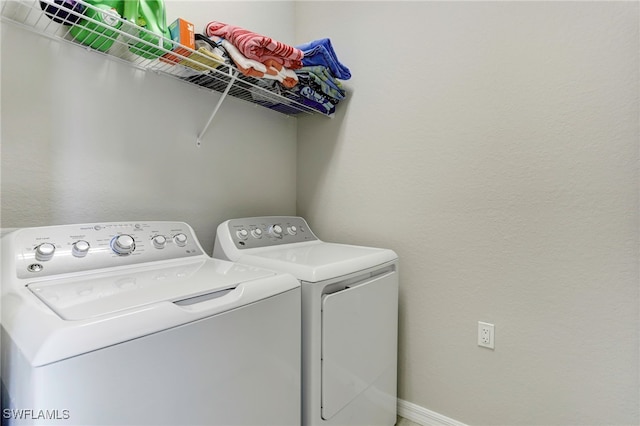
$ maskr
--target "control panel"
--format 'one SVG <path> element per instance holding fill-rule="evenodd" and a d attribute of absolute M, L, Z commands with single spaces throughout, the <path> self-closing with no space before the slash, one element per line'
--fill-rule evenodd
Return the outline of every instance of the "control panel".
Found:
<path fill-rule="evenodd" d="M 172 259 L 191 257 L 204 254 L 191 227 L 184 222 L 138 222 L 134 223 L 104 223 L 26 228 L 15 231 L 13 247 L 16 247 L 16 265 L 18 278 L 29 278 L 37 276 L 53 275 Z"/>
<path fill-rule="evenodd" d="M 313 233 L 304 219 L 300 217 L 282 216 L 270 216 L 266 217 L 260 217 L 236 219 L 232 219 L 227 222 L 228 231 L 235 245 L 238 249 L 245 249 L 303 242 L 317 240 L 317 238 Z"/>

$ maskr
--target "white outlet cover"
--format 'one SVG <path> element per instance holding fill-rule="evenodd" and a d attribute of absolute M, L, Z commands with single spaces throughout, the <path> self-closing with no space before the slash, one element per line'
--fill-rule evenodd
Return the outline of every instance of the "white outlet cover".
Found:
<path fill-rule="evenodd" d="M 478 321 L 478 346 L 485 347 L 491 349 L 495 349 L 495 328 L 494 324 L 487 323 Z"/>

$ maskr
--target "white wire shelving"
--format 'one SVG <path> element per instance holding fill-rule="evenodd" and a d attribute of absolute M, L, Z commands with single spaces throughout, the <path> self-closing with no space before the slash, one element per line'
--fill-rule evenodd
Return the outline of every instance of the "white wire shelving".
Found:
<path fill-rule="evenodd" d="M 328 115 L 300 103 L 297 95 L 271 80 L 267 80 L 245 76 L 231 63 L 215 61 L 198 51 L 181 46 L 183 53 L 173 51 L 177 43 L 134 25 L 118 16 L 107 16 L 107 20 L 112 20 L 108 26 L 105 22 L 94 19 L 100 16 L 104 19 L 103 10 L 82 0 L 75 0 L 79 7 L 74 9 L 63 8 L 53 0 L 26 0 L 10 1 L 2 1 L 1 20 L 7 22 L 43 36 L 89 50 L 113 60 L 123 62 L 135 68 L 158 73 L 221 94 L 208 120 L 196 137 L 196 144 L 200 147 L 202 139 L 226 97 L 230 96 L 292 116 L 303 114 Z M 85 40 L 79 41 L 78 32 L 80 22 Z M 174 62 L 164 60 L 163 55 L 173 55 Z M 137 49 L 144 52 L 144 56 L 134 53 Z"/>

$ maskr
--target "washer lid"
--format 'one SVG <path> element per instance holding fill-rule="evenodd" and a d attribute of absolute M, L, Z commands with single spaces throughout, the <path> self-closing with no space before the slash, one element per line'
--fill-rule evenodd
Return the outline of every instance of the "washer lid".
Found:
<path fill-rule="evenodd" d="M 86 274 L 80 277 L 34 282 L 27 285 L 28 289 L 60 317 L 66 320 L 82 320 L 115 313 L 164 301 L 177 301 L 225 289 L 233 288 L 241 283 L 275 275 L 270 271 L 213 259 L 180 263 L 173 266 L 132 268 L 128 270 L 109 273 Z"/>
<path fill-rule="evenodd" d="M 315 282 L 323 281 L 380 265 L 384 263 L 397 260 L 397 255 L 393 250 L 385 249 L 314 241 L 314 242 L 294 244 L 285 246 L 261 248 L 247 251 L 240 257 L 239 262 L 250 264 L 289 273 L 302 281 Z"/>

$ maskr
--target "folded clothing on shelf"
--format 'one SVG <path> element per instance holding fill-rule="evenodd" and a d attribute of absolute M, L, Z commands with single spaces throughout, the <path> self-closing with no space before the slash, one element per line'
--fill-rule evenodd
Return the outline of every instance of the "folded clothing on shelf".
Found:
<path fill-rule="evenodd" d="M 286 101 L 266 99 L 253 99 L 257 102 L 272 109 L 287 113 L 297 113 L 306 108 L 314 110 L 326 115 L 331 115 L 335 113 L 336 107 L 346 96 L 346 91 L 339 79 L 345 80 L 351 78 L 351 71 L 338 60 L 337 56 L 329 39 L 316 40 L 296 47 L 303 51 L 303 67 L 293 70 L 298 78 L 298 84 L 286 90 L 274 84 L 268 85 L 269 89 L 297 105 L 297 111 L 293 112 L 293 106 Z"/>
<path fill-rule="evenodd" d="M 317 86 L 320 91 L 329 96 L 337 100 L 342 100 L 346 97 L 346 92 L 343 88 L 341 82 L 330 73 L 329 69 L 323 66 L 311 66 L 299 68 L 296 72 L 300 79 L 305 81 L 307 85 L 313 84 Z"/>
<path fill-rule="evenodd" d="M 285 67 L 272 59 L 268 59 L 264 63 L 251 59 L 247 58 L 239 51 L 235 45 L 224 39 L 216 36 L 211 36 L 209 39 L 225 50 L 241 73 L 245 76 L 270 79 L 278 81 L 288 88 L 295 86 L 298 82 L 297 75 L 291 70 Z"/>
<path fill-rule="evenodd" d="M 245 89 L 251 93 L 252 101 L 283 113 L 292 114 L 314 110 L 325 115 L 334 115 L 338 103 L 346 98 L 346 91 L 339 80 L 351 78 L 350 70 L 339 61 L 328 38 L 304 44 L 312 56 L 309 65 L 302 66 L 305 62 L 304 53 L 299 49 L 279 44 L 275 52 L 297 52 L 285 60 L 281 57 L 276 58 L 269 54 L 257 54 L 260 43 L 278 43 L 267 37 L 258 35 L 243 29 L 214 21 L 208 24 L 205 30 L 208 41 L 223 51 L 225 56 L 241 74 L 237 81 L 250 83 Z M 210 76 L 206 77 L 189 78 L 191 82 L 220 91 L 224 89 L 226 83 Z M 297 64 L 299 68 L 289 68 L 283 63 L 292 63 L 292 57 L 301 58 Z M 244 94 L 237 93 L 238 97 L 244 98 Z M 230 94 L 235 96 L 233 87 Z"/>
<path fill-rule="evenodd" d="M 216 21 L 212 21 L 205 26 L 205 33 L 208 37 L 215 36 L 221 37 L 227 40 L 237 48 L 247 59 L 251 59 L 263 63 L 268 60 L 271 59 L 289 69 L 296 69 L 302 67 L 303 52 L 297 48 L 275 40 L 269 37 L 252 32 L 240 27 L 223 23 Z"/>
<path fill-rule="evenodd" d="M 298 99 L 300 103 L 307 105 L 327 115 L 334 114 L 336 106 L 338 102 L 335 101 L 315 90 L 310 86 L 301 86 L 294 91 L 300 95 Z"/>
<path fill-rule="evenodd" d="M 350 70 L 339 61 L 329 38 L 324 38 L 300 45 L 295 47 L 303 52 L 304 56 L 302 60 L 304 66 L 313 66 L 318 65 L 325 66 L 330 69 L 331 73 L 338 79 L 347 80 L 351 78 Z"/>
<path fill-rule="evenodd" d="M 299 102 L 327 115 L 333 114 L 338 103 L 346 97 L 346 92 L 339 79 L 346 80 L 351 79 L 351 71 L 339 61 L 330 39 L 324 38 L 295 46 L 303 52 L 303 67 L 295 70 L 299 80 L 299 84 L 291 92 L 290 96 L 297 98 Z"/>

